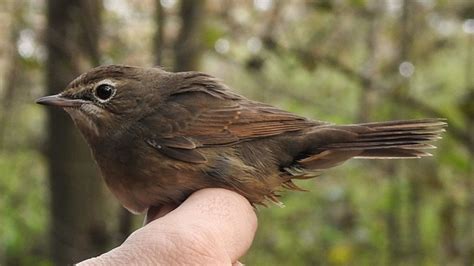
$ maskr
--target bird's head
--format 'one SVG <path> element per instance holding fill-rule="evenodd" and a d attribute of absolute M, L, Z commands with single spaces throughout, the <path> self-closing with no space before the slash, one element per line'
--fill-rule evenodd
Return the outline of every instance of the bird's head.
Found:
<path fill-rule="evenodd" d="M 41 104 L 61 107 L 70 115 L 79 129 L 89 141 L 112 134 L 140 116 L 147 113 L 154 101 L 159 101 L 160 96 L 159 93 L 161 84 L 166 86 L 167 75 L 173 74 L 157 68 L 143 68 L 119 65 L 109 65 L 95 68 L 81 75 L 71 82 L 64 91 L 58 94 L 39 98 L 35 102 Z"/>

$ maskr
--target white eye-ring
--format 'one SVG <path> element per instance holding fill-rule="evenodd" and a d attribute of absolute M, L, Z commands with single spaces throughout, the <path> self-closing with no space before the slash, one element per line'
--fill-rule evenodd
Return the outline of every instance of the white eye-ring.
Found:
<path fill-rule="evenodd" d="M 108 101 L 114 96 L 116 92 L 116 87 L 115 89 L 114 83 L 109 80 L 104 80 L 95 87 L 93 92 L 94 96 L 98 101 L 103 103 Z"/>

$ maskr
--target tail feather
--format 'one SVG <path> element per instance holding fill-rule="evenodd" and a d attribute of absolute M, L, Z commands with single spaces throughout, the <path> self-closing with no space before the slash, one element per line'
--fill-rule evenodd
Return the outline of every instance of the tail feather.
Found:
<path fill-rule="evenodd" d="M 329 168 L 337 165 L 351 158 L 376 159 L 418 158 L 432 155 L 425 149 L 432 149 L 436 147 L 429 143 L 441 139 L 441 135 L 444 131 L 447 124 L 445 119 L 424 119 L 420 120 L 409 120 L 380 122 L 338 126 L 330 125 L 315 128 L 313 132 L 310 133 L 305 141 L 307 149 L 304 157 L 297 161 L 298 165 L 306 169 L 312 170 Z"/>
<path fill-rule="evenodd" d="M 374 122 L 357 124 L 354 126 L 362 126 L 379 128 L 386 127 L 404 128 L 412 126 L 417 129 L 431 127 L 431 128 L 436 127 L 444 128 L 446 125 L 447 119 L 443 118 L 428 118 L 426 119 L 422 119 L 402 120 L 398 120 L 379 122 Z"/>
<path fill-rule="evenodd" d="M 390 148 L 394 148 L 398 147 L 403 148 L 410 148 L 425 149 L 433 146 L 428 144 L 422 143 L 426 141 L 431 141 L 432 140 L 414 139 L 402 139 L 400 140 L 389 140 L 371 141 L 367 142 L 365 141 L 361 142 L 345 143 L 341 143 L 333 144 L 325 146 L 325 149 L 339 149 L 350 150 L 369 149 Z"/>
<path fill-rule="evenodd" d="M 438 135 L 446 131 L 442 128 L 440 129 L 427 129 L 425 130 L 421 129 L 414 131 L 398 130 L 400 131 L 380 131 L 368 132 L 360 137 L 367 138 L 382 136 L 401 136 L 399 135 L 406 136 L 423 136 L 427 135 L 430 136 L 434 135 Z"/>
<path fill-rule="evenodd" d="M 445 119 L 426 119 L 422 120 L 409 120 L 367 123 L 355 125 L 341 126 L 334 127 L 339 130 L 355 133 L 351 138 L 342 139 L 324 146 L 325 149 L 348 150 L 381 150 L 376 152 L 363 152 L 356 157 L 364 157 L 366 153 L 368 157 L 372 157 L 376 154 L 381 154 L 375 158 L 393 157 L 398 158 L 404 158 L 403 154 L 407 153 L 407 157 L 411 157 L 415 155 L 415 150 L 432 149 L 436 147 L 429 143 L 441 139 L 441 134 L 444 132 L 447 125 Z M 418 152 L 419 156 L 426 156 L 430 153 L 424 152 Z"/>
<path fill-rule="evenodd" d="M 390 159 L 411 158 L 419 158 L 427 156 L 431 156 L 431 154 L 425 151 L 408 149 L 404 148 L 390 148 L 386 149 L 375 149 L 365 150 L 353 158 L 360 159 Z"/>

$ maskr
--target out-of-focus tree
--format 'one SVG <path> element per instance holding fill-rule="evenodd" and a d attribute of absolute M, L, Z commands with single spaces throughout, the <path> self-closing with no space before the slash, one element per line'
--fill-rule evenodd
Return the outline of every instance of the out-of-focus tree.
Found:
<path fill-rule="evenodd" d="M 199 69 L 199 61 L 202 55 L 202 27 L 206 16 L 204 12 L 204 0 L 180 0 L 180 14 L 181 26 L 174 46 L 175 60 L 175 64 L 174 69 L 177 71 L 187 71 Z"/>
<path fill-rule="evenodd" d="M 6 48 L 8 57 L 7 65 L 7 69 L 5 77 L 5 88 L 1 99 L 0 108 L 0 150 L 4 149 L 5 136 L 6 130 L 12 111 L 15 100 L 14 99 L 16 95 L 16 85 L 19 78 L 20 66 L 20 57 L 17 51 L 16 46 L 19 39 L 20 31 L 22 24 L 24 9 L 23 5 L 24 5 L 23 1 L 17 1 L 12 4 L 12 24 L 10 32 L 10 39 L 3 44 Z"/>
<path fill-rule="evenodd" d="M 66 265 L 98 254 L 106 250 L 109 239 L 107 228 L 108 213 L 104 199 L 104 188 L 92 161 L 88 147 L 75 128 L 70 118 L 61 110 L 48 107 L 48 146 L 47 150 L 50 190 L 51 222 L 50 232 L 52 257 L 55 264 L 60 265 Z M 55 0 L 49 0 L 47 11 L 48 25 L 46 35 L 46 44 L 48 56 L 45 74 L 47 90 L 51 94 L 60 92 L 74 78 L 91 67 L 99 64 L 98 39 L 100 35 L 100 16 L 102 8 L 101 1 L 91 0 L 73 0 L 69 1 Z"/>
<path fill-rule="evenodd" d="M 467 265 L 474 264 L 474 162 L 474 136 L 474 58 L 474 19 L 472 18 L 465 21 L 464 25 L 465 31 L 472 33 L 467 38 L 467 55 L 465 58 L 465 82 L 466 92 L 463 98 L 460 102 L 460 109 L 465 122 L 467 131 L 470 132 L 469 142 L 466 144 L 470 146 L 470 151 L 469 158 L 471 162 L 469 169 L 470 175 L 465 178 L 464 182 L 469 191 L 464 213 L 464 223 L 462 230 L 468 232 L 465 236 L 465 242 L 463 250 L 464 264 Z M 471 8 L 471 13 L 465 12 L 473 17 L 474 17 L 474 4 Z"/>
<path fill-rule="evenodd" d="M 161 3 L 160 4 L 161 0 L 155 0 L 155 20 L 156 24 L 155 25 L 156 29 L 154 41 L 153 45 L 154 49 L 155 64 L 158 66 L 162 65 L 163 50 L 165 46 L 164 42 L 165 42 L 164 30 L 165 24 L 165 14 L 164 9 Z"/>

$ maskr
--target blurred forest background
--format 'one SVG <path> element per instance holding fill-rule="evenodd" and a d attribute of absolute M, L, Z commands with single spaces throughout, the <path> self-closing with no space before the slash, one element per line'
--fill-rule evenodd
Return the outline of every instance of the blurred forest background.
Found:
<path fill-rule="evenodd" d="M 34 98 L 60 91 L 77 75 L 93 66 L 114 63 L 148 66 L 160 65 L 169 70 L 201 70 L 217 76 L 246 97 L 272 104 L 308 117 L 340 123 L 348 123 L 402 118 L 447 117 L 451 126 L 432 157 L 422 160 L 379 162 L 354 160 L 327 172 L 319 178 L 298 183 L 311 192 L 284 192 L 285 208 L 259 208 L 259 229 L 254 245 L 242 261 L 249 265 L 474 265 L 474 1 L 466 0 L 252 0 L 201 0 L 0 0 L 0 265 L 63 265 L 97 255 L 118 245 L 141 224 L 142 217 L 133 217 L 120 207 L 105 188 L 90 157 L 88 149 L 64 111 L 34 105 Z"/>

